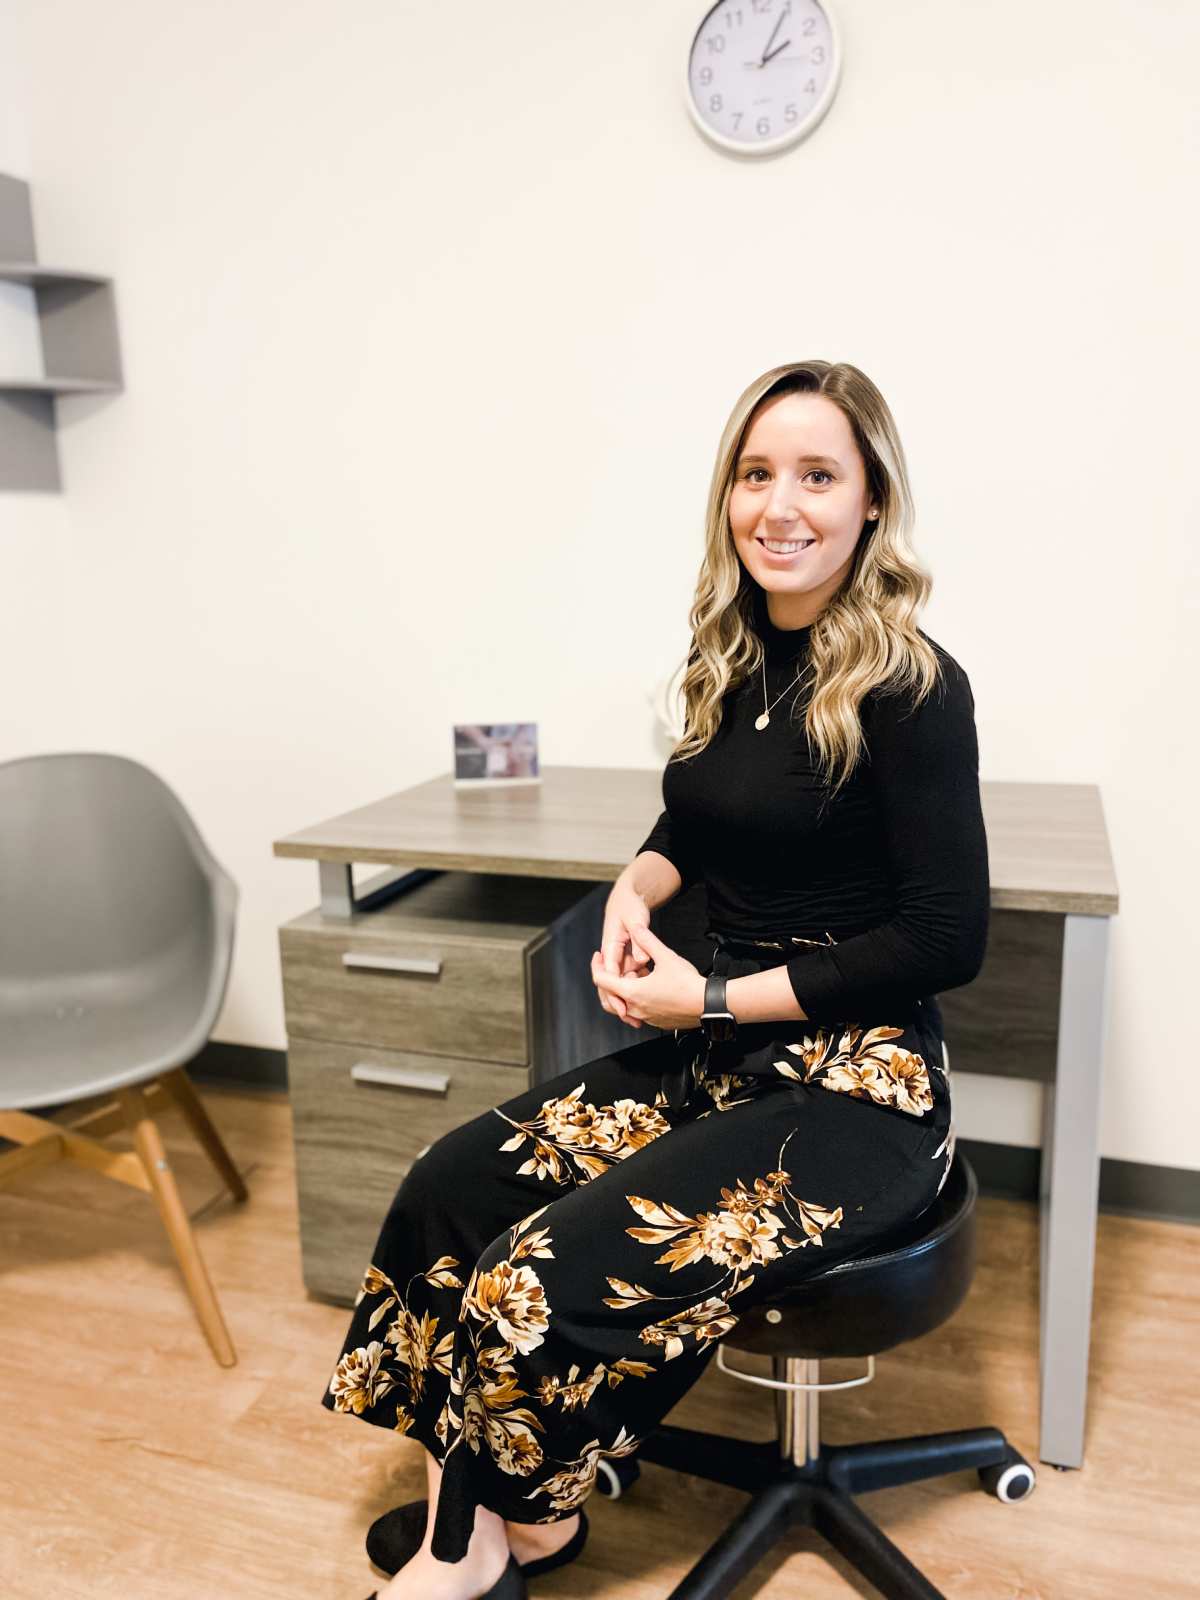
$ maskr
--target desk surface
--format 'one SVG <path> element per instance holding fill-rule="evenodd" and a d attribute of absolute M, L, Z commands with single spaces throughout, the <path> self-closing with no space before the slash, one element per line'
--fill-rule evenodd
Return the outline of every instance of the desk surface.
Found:
<path fill-rule="evenodd" d="M 288 858 L 614 882 L 645 838 L 662 807 L 661 770 L 600 767 L 544 766 L 541 783 L 466 789 L 456 786 L 450 772 L 274 841 L 274 855 Z M 982 782 L 981 791 L 987 836 L 993 908 L 1112 916 L 1118 909 L 1117 885 L 1098 787 L 1084 784 Z"/>

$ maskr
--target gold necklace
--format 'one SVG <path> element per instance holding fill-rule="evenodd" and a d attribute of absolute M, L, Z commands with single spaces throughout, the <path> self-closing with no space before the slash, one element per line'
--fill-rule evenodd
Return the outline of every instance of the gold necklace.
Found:
<path fill-rule="evenodd" d="M 770 721 L 770 711 L 789 691 L 795 684 L 799 682 L 804 670 L 802 666 L 793 680 L 771 704 L 767 706 L 767 696 L 765 662 L 765 655 L 762 662 L 762 669 L 764 696 L 764 711 L 755 719 L 754 728 L 759 731 L 766 729 Z"/>

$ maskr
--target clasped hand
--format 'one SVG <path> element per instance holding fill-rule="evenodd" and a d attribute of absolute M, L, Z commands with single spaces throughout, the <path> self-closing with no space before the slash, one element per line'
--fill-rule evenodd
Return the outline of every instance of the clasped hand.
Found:
<path fill-rule="evenodd" d="M 696 966 L 674 951 L 647 927 L 640 927 L 631 936 L 633 960 L 641 962 L 648 958 L 654 962 L 653 972 L 623 974 L 608 969 L 600 951 L 594 951 L 591 964 L 593 980 L 598 990 L 621 1001 L 625 1010 L 624 1019 L 639 1027 L 644 1021 L 660 1029 L 685 1029 L 699 1027 L 704 1000 L 705 979 Z"/>

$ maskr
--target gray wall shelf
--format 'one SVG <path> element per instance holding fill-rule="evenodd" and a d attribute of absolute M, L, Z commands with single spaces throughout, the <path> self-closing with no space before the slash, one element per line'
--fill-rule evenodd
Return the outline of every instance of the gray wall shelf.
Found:
<path fill-rule="evenodd" d="M 0 377 L 0 490 L 58 492 L 62 486 L 57 441 L 57 396 L 119 392 L 123 387 L 113 282 L 106 276 L 46 266 L 37 262 L 29 184 L 11 175 L 0 173 L 0 281 L 33 288 L 45 377 Z"/>

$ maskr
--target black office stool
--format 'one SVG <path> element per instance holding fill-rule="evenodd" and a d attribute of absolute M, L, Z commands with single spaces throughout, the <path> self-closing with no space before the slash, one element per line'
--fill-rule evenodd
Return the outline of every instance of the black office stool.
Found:
<path fill-rule="evenodd" d="M 844 1260 L 746 1313 L 717 1348 L 716 1361 L 730 1375 L 775 1388 L 778 1441 L 754 1442 L 663 1424 L 644 1440 L 634 1457 L 600 1458 L 597 1491 L 616 1499 L 637 1480 L 639 1458 L 749 1491 L 749 1504 L 672 1591 L 667 1600 L 722 1600 L 782 1536 L 795 1526 L 813 1527 L 890 1600 L 945 1600 L 854 1501 L 853 1494 L 975 1468 L 985 1490 L 1004 1502 L 1023 1500 L 1035 1488 L 1036 1472 L 996 1428 L 977 1428 L 832 1447 L 819 1442 L 818 1391 L 861 1385 L 874 1379 L 874 1355 L 926 1334 L 947 1320 L 964 1300 L 974 1272 L 977 1178 L 959 1149 L 940 1194 L 929 1209 L 857 1258 Z M 869 1362 L 866 1376 L 823 1385 L 819 1380 L 820 1359 L 861 1356 Z M 771 1355 L 773 1378 L 738 1372 L 723 1361 L 725 1347 Z"/>

